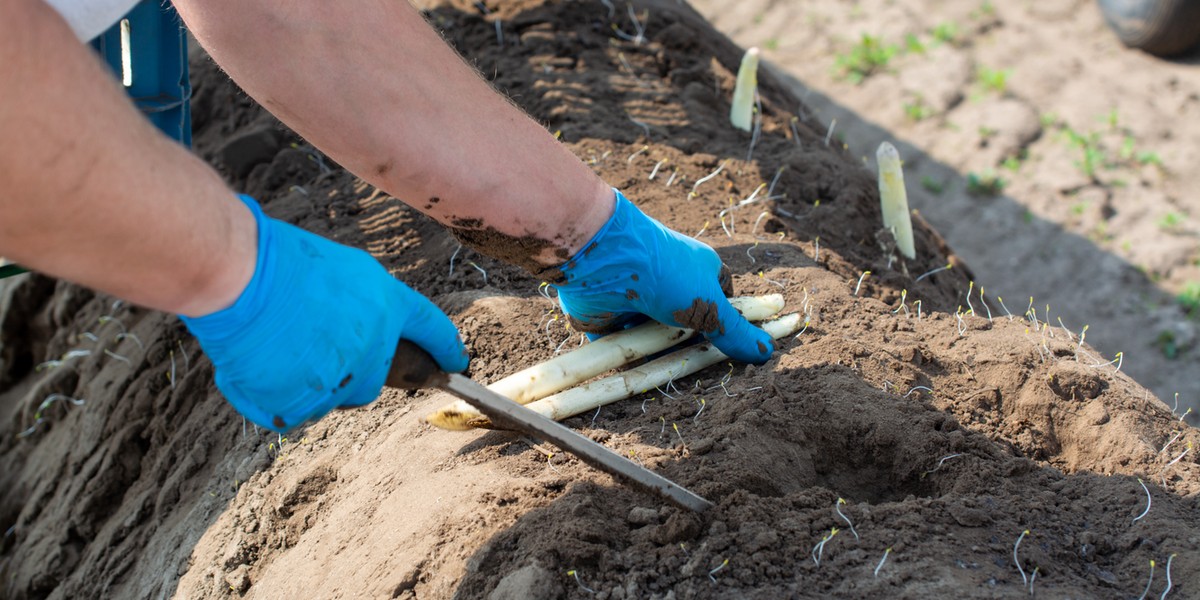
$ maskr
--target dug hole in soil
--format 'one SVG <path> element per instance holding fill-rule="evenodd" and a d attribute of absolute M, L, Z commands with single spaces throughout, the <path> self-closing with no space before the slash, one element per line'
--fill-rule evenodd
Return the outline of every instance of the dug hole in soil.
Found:
<path fill-rule="evenodd" d="M 718 248 L 739 295 L 781 293 L 810 323 L 763 367 L 723 364 L 566 423 L 717 503 L 707 514 L 693 515 L 621 485 L 552 447 L 505 432 L 447 433 L 420 422 L 446 398 L 389 391 L 365 409 L 338 412 L 284 438 L 248 426 L 212 385 L 212 367 L 177 318 L 129 306 L 65 283 L 31 275 L 0 287 L 0 447 L 5 467 L 0 475 L 0 590 L 5 598 L 543 598 L 1028 597 L 1127 598 L 1143 593 L 1155 565 L 1148 597 L 1200 595 L 1197 432 L 1098 353 L 1063 331 L 981 299 L 965 264 L 922 222 L 915 223 L 918 259 L 896 257 L 880 223 L 875 177 L 857 160 L 825 146 L 821 125 L 793 118 L 802 104 L 768 75 L 761 76 L 762 132 L 751 152 L 751 135 L 728 126 L 729 100 L 741 51 L 681 2 L 635 2 L 633 11 L 650 10 L 645 41 L 621 39 L 612 26 L 636 38 L 630 14 L 602 3 L 530 1 L 491 3 L 486 16 L 465 1 L 431 6 L 428 18 L 480 71 L 650 215 Z M 463 248 L 437 224 L 337 167 L 251 102 L 203 56 L 194 59 L 196 148 L 273 215 L 344 243 L 366 248 L 405 281 L 443 307 L 461 329 L 473 356 L 470 376 L 486 383 L 580 344 L 524 272 Z M 718 214 L 773 181 L 770 197 Z M 956 268 L 917 279 L 948 262 Z"/>

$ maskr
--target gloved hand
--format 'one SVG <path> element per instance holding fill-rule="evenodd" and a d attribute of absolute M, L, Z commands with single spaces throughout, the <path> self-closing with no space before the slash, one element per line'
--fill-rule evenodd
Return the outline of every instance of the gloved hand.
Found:
<path fill-rule="evenodd" d="M 749 323 L 727 300 L 718 280 L 722 264 L 716 252 L 706 244 L 672 231 L 642 212 L 615 189 L 616 207 L 612 217 L 574 258 L 561 267 L 566 282 L 556 286 L 560 303 L 574 328 L 592 336 L 616 331 L 644 314 L 662 323 L 698 330 L 722 352 L 737 360 L 757 364 L 766 363 L 774 349 L 772 338 L 765 332 Z"/>
<path fill-rule="evenodd" d="M 258 250 L 255 274 L 233 306 L 200 318 L 181 317 L 214 364 L 217 387 L 240 413 L 258 425 L 281 432 L 340 407 L 362 406 L 374 400 L 381 390 L 400 338 L 411 340 L 429 352 L 446 372 L 465 371 L 469 358 L 453 324 L 433 303 L 391 276 L 378 261 L 364 251 L 344 246 L 267 216 L 252 198 L 241 196 L 257 220 Z"/>

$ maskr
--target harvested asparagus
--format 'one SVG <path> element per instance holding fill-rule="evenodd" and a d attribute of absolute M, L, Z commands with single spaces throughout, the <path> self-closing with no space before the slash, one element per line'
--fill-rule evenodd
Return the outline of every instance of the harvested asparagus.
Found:
<path fill-rule="evenodd" d="M 887 142 L 882 142 L 877 151 L 877 160 L 879 168 L 879 185 L 883 223 L 884 227 L 892 230 L 899 250 L 906 258 L 915 259 L 915 251 L 911 221 L 899 155 L 895 147 Z"/>
<path fill-rule="evenodd" d="M 543 363 L 505 377 L 486 387 L 520 404 L 528 404 L 637 359 L 659 352 L 694 335 L 694 330 L 667 326 L 654 321 L 610 335 Z M 427 416 L 426 421 L 443 429 L 464 430 L 472 428 L 469 422 L 484 418 L 478 411 L 465 402 L 456 401 Z M 731 304 L 750 321 L 760 321 L 778 313 L 784 307 L 784 297 L 778 293 L 764 296 L 730 298 Z"/>
<path fill-rule="evenodd" d="M 727 359 L 726 355 L 710 344 L 699 344 L 675 352 L 635 368 L 526 404 L 528 408 L 557 421 L 595 409 L 600 406 L 640 394 L 684 376 L 689 375 Z M 793 313 L 759 325 L 774 338 L 778 339 L 794 333 L 801 325 L 800 314 Z M 467 426 L 489 428 L 490 424 L 485 417 L 466 421 Z"/>

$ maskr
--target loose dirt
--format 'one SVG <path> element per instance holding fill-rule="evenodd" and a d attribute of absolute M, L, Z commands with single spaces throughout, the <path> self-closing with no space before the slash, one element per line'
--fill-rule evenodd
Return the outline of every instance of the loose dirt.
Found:
<path fill-rule="evenodd" d="M 825 144 L 826 130 L 795 95 L 774 75 L 761 76 L 763 131 L 758 140 L 727 125 L 728 103 L 741 51 L 683 3 L 666 0 L 633 3 L 647 29 L 645 41 L 623 40 L 612 29 L 635 32 L 628 11 L 599 2 L 491 2 L 488 15 L 466 2 L 438 3 L 428 17 L 482 72 L 648 214 L 718 248 L 738 294 L 781 293 L 810 323 L 764 366 L 723 364 L 567 424 L 712 500 L 718 507 L 698 517 L 629 490 L 550 446 L 505 432 L 447 433 L 419 421 L 446 400 L 434 393 L 385 391 L 380 400 L 281 437 L 247 426 L 212 386 L 212 367 L 178 320 L 41 277 L 27 276 L 0 286 L 0 456 L 1 589 L 5 598 L 533 598 L 1028 597 L 1128 598 L 1142 593 L 1155 560 L 1152 597 L 1166 591 L 1184 598 L 1200 591 L 1200 465 L 1192 448 L 1200 437 L 1154 395 L 1075 334 L 979 297 L 972 269 L 919 216 L 914 224 L 918 259 L 904 262 L 881 227 L 874 176 L 856 155 Z M 523 271 L 476 254 L 431 220 L 337 167 L 247 99 L 201 55 L 194 59 L 196 149 L 276 217 L 366 250 L 452 315 L 473 354 L 470 376 L 486 383 L 583 343 Z M 717 215 L 772 181 L 760 201 Z M 52 392 L 83 400 L 37 408 Z"/>

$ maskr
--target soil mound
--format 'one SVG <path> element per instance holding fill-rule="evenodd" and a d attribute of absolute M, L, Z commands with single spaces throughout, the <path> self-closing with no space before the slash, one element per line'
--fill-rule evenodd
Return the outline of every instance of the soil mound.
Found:
<path fill-rule="evenodd" d="M 740 50 L 679 1 L 635 2 L 627 12 L 608 2 L 525 2 L 439 3 L 428 17 L 477 68 L 650 215 L 719 249 L 739 294 L 784 293 L 790 310 L 806 314 L 810 324 L 763 367 L 723 364 L 568 424 L 718 503 L 699 517 L 624 488 L 554 448 L 504 432 L 452 434 L 424 426 L 418 418 L 441 404 L 434 394 L 389 392 L 364 409 L 340 412 L 286 438 L 249 428 L 211 385 L 212 368 L 178 320 L 33 275 L 0 287 L 0 452 L 6 466 L 0 474 L 0 589 L 6 598 L 222 598 L 237 597 L 538 598 L 1023 597 L 1029 593 L 1092 598 L 1130 597 L 1144 590 L 1154 561 L 1153 595 L 1170 590 L 1182 598 L 1200 591 L 1200 466 L 1192 449 L 1200 435 L 1095 351 L 1029 308 L 985 300 L 964 266 L 926 224 L 915 223 L 918 260 L 901 261 L 881 229 L 874 175 L 832 146 L 798 100 L 765 73 L 760 79 L 762 130 L 756 140 L 726 124 Z M 197 149 L 275 216 L 373 253 L 397 275 L 439 303 L 459 325 L 473 354 L 471 377 L 488 382 L 580 343 L 525 273 L 463 248 L 437 224 L 345 172 L 254 105 L 201 56 L 194 63 Z M 756 201 L 721 213 L 759 191 Z"/>

